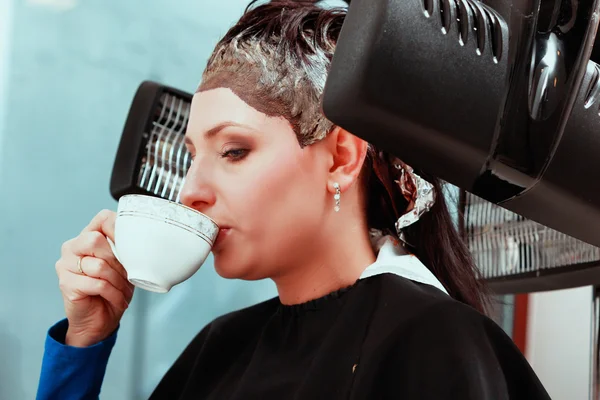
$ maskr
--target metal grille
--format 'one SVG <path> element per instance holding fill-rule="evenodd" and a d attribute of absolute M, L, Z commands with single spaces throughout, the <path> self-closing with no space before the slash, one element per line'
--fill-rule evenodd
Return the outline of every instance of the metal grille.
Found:
<path fill-rule="evenodd" d="M 440 0 L 438 8 L 438 18 L 442 25 L 441 33 L 445 35 L 453 31 L 453 25 L 456 24 L 456 31 L 458 31 L 456 38 L 458 43 L 463 46 L 470 40 L 474 40 L 476 44 L 476 54 L 480 56 L 484 54 L 486 47 L 489 47 L 493 62 L 498 63 L 503 55 L 503 50 L 504 46 L 502 33 L 503 28 L 506 24 L 501 16 L 491 7 L 479 1 L 467 0 Z M 431 18 L 434 14 L 436 7 L 433 0 L 423 0 L 422 4 L 424 17 Z"/>
<path fill-rule="evenodd" d="M 600 249 L 530 220 L 471 194 L 466 192 L 464 220 L 465 232 L 469 248 L 485 279 L 490 279 L 549 269 L 600 261 Z"/>
<path fill-rule="evenodd" d="M 145 154 L 142 158 L 137 182 L 140 187 L 158 196 L 178 203 L 180 199 L 180 192 L 183 186 L 186 174 L 191 164 L 191 157 L 184 144 L 184 136 L 190 113 L 190 102 L 165 92 L 159 100 L 151 126 L 151 132 L 144 132 Z"/>

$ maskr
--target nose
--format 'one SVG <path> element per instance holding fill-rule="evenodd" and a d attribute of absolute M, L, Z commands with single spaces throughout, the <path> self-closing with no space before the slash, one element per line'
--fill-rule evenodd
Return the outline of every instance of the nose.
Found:
<path fill-rule="evenodd" d="M 216 195 L 214 189 L 209 180 L 208 174 L 204 173 L 200 173 L 199 169 L 193 162 L 186 176 L 183 188 L 181 189 L 180 200 L 182 204 L 199 211 L 204 212 L 215 204 L 216 200 Z"/>

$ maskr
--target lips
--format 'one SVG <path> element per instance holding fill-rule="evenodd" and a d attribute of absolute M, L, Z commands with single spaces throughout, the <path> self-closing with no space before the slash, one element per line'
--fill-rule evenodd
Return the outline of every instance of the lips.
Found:
<path fill-rule="evenodd" d="M 231 228 L 227 227 L 221 227 L 219 230 L 219 232 L 214 244 L 216 246 L 220 243 L 229 235 Z"/>

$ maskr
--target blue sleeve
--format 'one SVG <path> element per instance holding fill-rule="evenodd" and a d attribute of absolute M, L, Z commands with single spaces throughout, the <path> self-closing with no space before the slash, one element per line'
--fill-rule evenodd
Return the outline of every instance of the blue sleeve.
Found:
<path fill-rule="evenodd" d="M 64 319 L 50 328 L 47 334 L 37 395 L 36 400 L 79 400 L 98 399 L 110 354 L 116 341 L 117 330 L 105 340 L 89 347 L 82 348 L 65 345 L 65 338 L 68 326 L 68 321 Z"/>

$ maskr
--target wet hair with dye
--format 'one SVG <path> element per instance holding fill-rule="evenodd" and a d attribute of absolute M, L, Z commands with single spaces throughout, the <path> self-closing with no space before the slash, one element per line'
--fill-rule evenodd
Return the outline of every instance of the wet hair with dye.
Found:
<path fill-rule="evenodd" d="M 332 129 L 332 124 L 325 118 L 320 109 L 320 99 L 324 89 L 328 70 L 345 14 L 345 9 L 330 9 L 325 12 L 311 2 L 295 1 L 275 1 L 253 9 L 254 0 L 241 19 L 218 44 L 208 62 L 199 90 L 208 90 L 212 88 L 226 86 L 254 108 L 270 116 L 284 116 L 292 125 L 298 137 L 301 146 L 309 145 L 323 138 Z"/>
<path fill-rule="evenodd" d="M 314 1 L 276 0 L 258 5 L 256 0 L 251 2 L 242 17 L 219 42 L 209 60 L 198 91 L 203 91 L 221 87 L 229 88 L 253 108 L 270 116 L 283 116 L 290 122 L 302 147 L 315 143 L 326 136 L 333 126 L 322 113 L 320 103 L 335 47 L 346 13 L 344 8 L 322 8 Z M 439 195 L 432 209 L 423 215 L 419 221 L 404 230 L 407 242 L 412 244 L 411 250 L 434 274 L 446 288 L 452 297 L 482 312 L 486 311 L 488 300 L 485 288 L 467 247 L 457 231 L 443 195 Z M 399 172 L 393 164 L 393 157 L 370 144 L 361 177 L 365 198 L 368 228 L 378 229 L 387 234 L 396 235 L 394 224 L 409 206 L 397 183 Z M 443 193 L 442 181 L 416 168 L 417 174 L 432 183 L 438 195 Z"/>

